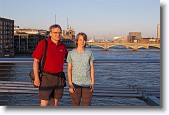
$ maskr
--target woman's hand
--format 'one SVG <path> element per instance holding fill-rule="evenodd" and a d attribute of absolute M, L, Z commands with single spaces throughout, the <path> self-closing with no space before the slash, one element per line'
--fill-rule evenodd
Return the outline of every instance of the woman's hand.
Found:
<path fill-rule="evenodd" d="M 92 92 L 94 89 L 94 84 L 93 82 L 90 86 L 90 91 Z"/>
<path fill-rule="evenodd" d="M 73 84 L 72 84 L 70 85 L 69 86 L 69 91 L 70 93 L 74 93 L 75 89 Z"/>

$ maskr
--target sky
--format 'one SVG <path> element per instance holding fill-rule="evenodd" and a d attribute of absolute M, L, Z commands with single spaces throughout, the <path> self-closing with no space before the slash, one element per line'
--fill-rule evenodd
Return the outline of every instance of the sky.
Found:
<path fill-rule="evenodd" d="M 86 33 L 88 35 L 88 39 L 92 38 L 93 36 L 97 39 L 105 38 L 111 40 L 115 37 L 120 36 L 127 36 L 131 32 L 141 32 L 143 37 L 152 37 L 157 38 L 157 24 L 160 24 L 160 0 L 0 0 L 0 17 L 14 20 L 14 24 L 22 28 L 44 29 L 48 30 L 49 26 L 55 23 L 55 15 L 56 17 L 56 23 L 61 25 L 63 30 L 67 28 L 67 17 L 68 19 L 68 24 L 75 30 L 75 34 L 82 32 Z"/>

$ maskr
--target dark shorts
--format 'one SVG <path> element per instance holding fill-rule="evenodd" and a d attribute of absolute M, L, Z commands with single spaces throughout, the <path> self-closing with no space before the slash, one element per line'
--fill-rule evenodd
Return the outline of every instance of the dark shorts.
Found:
<path fill-rule="evenodd" d="M 39 88 L 39 99 L 42 100 L 50 100 L 51 98 L 51 97 L 55 99 L 61 99 L 63 95 L 65 80 L 63 77 L 59 77 L 55 75 L 51 75 L 43 72 L 43 74 L 41 84 Z"/>
<path fill-rule="evenodd" d="M 78 86 L 74 84 L 75 89 L 74 93 L 70 93 L 71 97 L 71 105 L 74 106 L 80 106 L 81 103 L 82 105 L 83 106 L 90 106 L 91 101 L 92 97 L 92 92 L 90 91 L 90 87 L 84 87 Z"/>

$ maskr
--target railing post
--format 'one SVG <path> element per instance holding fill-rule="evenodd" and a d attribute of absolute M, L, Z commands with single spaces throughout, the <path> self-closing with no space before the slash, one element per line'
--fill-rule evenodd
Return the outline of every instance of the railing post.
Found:
<path fill-rule="evenodd" d="M 133 51 L 138 51 L 138 44 L 136 42 L 133 47 Z"/>
<path fill-rule="evenodd" d="M 108 43 L 104 42 L 104 51 L 107 51 L 107 44 Z"/>

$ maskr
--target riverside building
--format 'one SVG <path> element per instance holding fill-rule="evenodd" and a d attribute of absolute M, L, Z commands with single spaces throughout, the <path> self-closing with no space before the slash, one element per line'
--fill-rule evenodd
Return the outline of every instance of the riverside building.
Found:
<path fill-rule="evenodd" d="M 63 30 L 62 39 L 61 40 L 65 45 L 67 48 L 74 48 L 75 46 L 75 33 L 74 29 L 67 27 L 67 30 Z"/>
<path fill-rule="evenodd" d="M 37 45 L 40 40 L 46 39 L 47 35 L 47 31 L 45 30 L 32 29 L 28 28 L 20 28 L 17 26 L 15 26 L 14 31 L 14 40 L 15 54 L 25 54 L 29 53 L 28 54 L 33 52 L 35 49 Z"/>
<path fill-rule="evenodd" d="M 14 57 L 14 20 L 3 18 L 0 17 L 0 57 Z"/>
<path fill-rule="evenodd" d="M 128 42 L 131 43 L 136 42 L 140 42 L 142 38 L 141 33 L 142 32 L 129 32 L 128 38 Z"/>
<path fill-rule="evenodd" d="M 160 24 L 158 24 L 157 27 L 157 43 L 160 43 Z"/>

